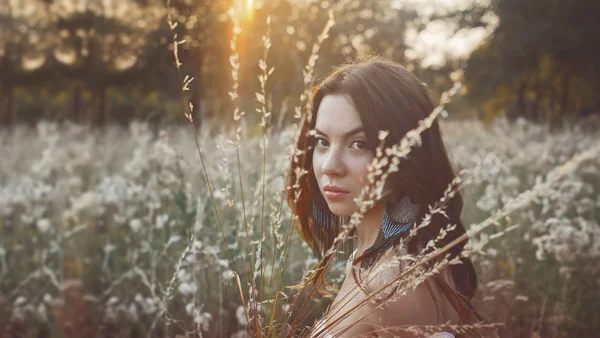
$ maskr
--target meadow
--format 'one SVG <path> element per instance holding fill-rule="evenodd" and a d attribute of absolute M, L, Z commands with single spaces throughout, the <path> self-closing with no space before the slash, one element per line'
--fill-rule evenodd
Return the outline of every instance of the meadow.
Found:
<path fill-rule="evenodd" d="M 245 337 L 258 328 L 267 336 L 282 336 L 292 299 L 305 297 L 283 286 L 297 283 L 316 261 L 309 247 L 300 239 L 291 222 L 292 216 L 285 200 L 287 169 L 290 162 L 289 145 L 293 143 L 294 126 L 271 130 L 263 163 L 264 138 L 241 131 L 239 149 L 227 138 L 225 129 L 205 124 L 197 133 L 204 160 L 199 159 L 193 132 L 189 127 L 166 127 L 155 133 L 146 123 L 134 122 L 127 128 L 112 126 L 101 129 L 44 121 L 32 129 L 20 126 L 0 131 L 0 334 L 7 337 L 172 337 L 194 333 L 207 337 Z M 600 265 L 600 169 L 598 131 L 579 124 L 554 132 L 520 119 L 513 125 L 500 118 L 487 127 L 475 120 L 440 120 L 449 153 L 463 179 L 464 208 L 461 220 L 469 230 L 517 202 L 511 212 L 471 237 L 471 255 L 481 279 L 475 305 L 488 323 L 500 323 L 493 333 L 500 337 L 590 337 L 600 329 Z M 316 297 L 309 312 L 302 316 L 300 328 L 313 325 L 329 302 Z M 335 284 L 343 281 L 344 264 L 333 264 L 327 276 Z M 587 153 L 586 158 L 577 160 L 577 154 Z"/>
<path fill-rule="evenodd" d="M 480 328 L 486 337 L 593 337 L 600 329 L 600 124 L 579 119 L 585 103 L 596 102 L 594 73 L 583 67 L 563 73 L 563 63 L 581 64 L 596 57 L 590 46 L 549 44 L 542 56 L 525 32 L 546 32 L 537 26 L 523 30 L 521 23 L 556 24 L 556 34 L 572 28 L 567 15 L 559 22 L 555 13 L 568 12 L 556 5 L 538 21 L 529 18 L 539 8 L 517 2 L 525 11 L 523 21 L 510 1 L 495 1 L 502 25 L 465 68 L 461 62 L 428 73 L 396 42 L 399 30 L 403 32 L 412 12 L 382 5 L 372 12 L 364 2 L 344 1 L 318 4 L 281 6 L 276 1 L 261 3 L 260 26 L 251 27 L 253 10 L 247 10 L 242 18 L 225 2 L 172 1 L 146 1 L 121 7 L 120 2 L 106 2 L 89 12 L 83 5 L 66 10 L 52 1 L 56 22 L 40 23 L 47 13 L 33 0 L 21 11 L 13 11 L 12 27 L 55 27 L 68 22 L 72 31 L 55 29 L 53 42 L 62 41 L 54 53 L 62 67 L 43 58 L 27 71 L 44 79 L 50 102 L 22 96 L 31 91 L 26 72 L 14 72 L 3 85 L 17 98 L 15 106 L 30 111 L 28 119 L 7 100 L 0 127 L 0 337 L 306 337 L 332 300 L 314 295 L 314 288 L 291 289 L 313 270 L 318 259 L 298 234 L 286 198 L 290 183 L 287 170 L 300 150 L 293 148 L 298 121 L 310 108 L 311 87 L 329 66 L 378 51 L 416 70 L 440 105 L 393 151 L 397 160 L 419 144 L 419 135 L 434 120 L 439 121 L 458 178 L 429 212 L 443 214 L 444 202 L 460 189 L 464 200 L 462 219 L 470 239 L 463 253 L 474 261 L 480 282 L 473 304 L 485 321 L 474 326 L 402 327 L 428 335 L 449 328 L 456 331 Z M 112 53 L 114 36 L 135 21 L 140 31 L 121 40 L 135 50 L 151 45 L 122 68 L 85 62 L 89 52 L 84 47 L 80 55 L 66 47 L 68 40 L 96 43 Z M 145 89 L 155 107 L 168 106 L 191 125 L 175 125 L 166 120 L 144 122 L 162 114 L 159 110 L 146 114 L 141 96 L 128 97 L 139 84 L 150 84 Z M 87 28 L 89 15 L 112 17 L 117 5 L 121 10 L 110 35 Z M 463 110 L 466 100 L 462 96 L 454 109 L 444 107 L 463 82 L 482 122 Z M 398 284 L 406 291 L 442 267 L 437 265 L 430 270 L 419 268 L 402 276 Z M 327 270 L 327 280 L 338 287 L 344 279 L 344 261 L 336 261 Z M 6 60 L 28 60 L 21 55 L 19 28 L 6 49 L 16 56 Z M 512 45 L 523 36 L 519 46 L 534 47 L 536 57 L 525 58 Z M 272 10 L 292 12 L 289 21 L 270 22 Z M 501 67 L 489 67 L 491 56 L 516 65 L 508 72 Z M 117 92 L 130 108 L 115 108 L 108 94 Z M 129 17 L 132 12 L 146 14 L 149 24 Z M 211 34 L 204 35 L 197 23 L 211 23 Z M 45 76 L 47 69 L 75 77 Z M 372 24 L 381 30 L 377 38 L 365 43 L 378 30 L 364 29 Z M 208 55 L 206 64 L 195 64 L 198 55 Z M 573 59 L 564 60 L 564 48 L 573 51 Z M 432 256 L 416 257 L 416 268 Z M 587 4 L 580 0 L 578 8 L 587 14 Z M 87 122 L 81 117 L 87 99 Z M 596 21 L 580 29 L 587 34 Z M 47 104 L 59 97 L 61 107 Z M 21 67 L 7 62 L 3 70 Z M 341 12 L 336 28 L 333 12 Z M 440 256 L 449 248 L 435 248 Z M 460 24 L 479 26 L 477 20 Z M 358 16 L 349 15 L 363 5 Z"/>

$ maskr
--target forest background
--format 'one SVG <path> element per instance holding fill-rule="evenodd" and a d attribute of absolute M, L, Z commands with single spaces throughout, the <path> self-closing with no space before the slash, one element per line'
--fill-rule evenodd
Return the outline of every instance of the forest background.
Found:
<path fill-rule="evenodd" d="M 458 69 L 464 70 L 465 87 L 451 105 L 454 117 L 478 117 L 486 121 L 504 114 L 512 120 L 520 116 L 532 121 L 558 124 L 600 111 L 599 30 L 597 18 L 599 2 L 587 0 L 567 1 L 477 0 L 385 1 L 381 0 L 329 1 L 286 0 L 254 1 L 211 0 L 207 1 L 172 0 L 171 13 L 178 25 L 175 31 L 184 43 L 178 47 L 183 72 L 196 79 L 190 93 L 197 124 L 213 119 L 223 120 L 232 107 L 228 92 L 232 84 L 229 59 L 232 24 L 227 11 L 234 5 L 243 8 L 238 50 L 242 56 L 239 84 L 241 110 L 250 107 L 260 84 L 256 79 L 268 14 L 272 19 L 270 66 L 277 69 L 267 84 L 267 101 L 275 119 L 287 122 L 291 115 L 283 116 L 297 105 L 303 85 L 302 71 L 312 45 L 327 20 L 329 9 L 336 9 L 336 23 L 321 47 L 315 74 L 322 77 L 333 66 L 365 54 L 380 54 L 401 63 L 428 84 L 435 99 L 452 85 L 451 73 Z M 68 120 L 98 125 L 113 122 L 126 123 L 134 119 L 151 121 L 182 120 L 179 78 L 174 70 L 172 33 L 166 21 L 166 6 L 163 0 L 0 0 L 0 124 L 8 125 L 19 122 L 35 123 L 41 119 Z"/>

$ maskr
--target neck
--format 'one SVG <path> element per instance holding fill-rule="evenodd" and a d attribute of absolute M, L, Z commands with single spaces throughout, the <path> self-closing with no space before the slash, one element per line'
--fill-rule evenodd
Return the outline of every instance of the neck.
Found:
<path fill-rule="evenodd" d="M 356 228 L 357 240 L 357 249 L 355 257 L 357 257 L 363 253 L 374 244 L 378 236 L 381 227 L 385 203 L 378 203 L 377 205 L 365 213 L 363 218 Z"/>
<path fill-rule="evenodd" d="M 382 227 L 383 216 L 385 208 L 389 198 L 384 198 L 371 209 L 366 212 L 361 222 L 356 226 L 357 244 L 357 248 L 355 257 L 362 255 L 365 251 L 373 246 L 378 237 Z M 419 209 L 419 205 L 413 204 L 407 196 L 404 196 L 399 200 L 400 206 L 394 206 L 394 210 L 391 211 L 397 219 L 414 219 Z"/>

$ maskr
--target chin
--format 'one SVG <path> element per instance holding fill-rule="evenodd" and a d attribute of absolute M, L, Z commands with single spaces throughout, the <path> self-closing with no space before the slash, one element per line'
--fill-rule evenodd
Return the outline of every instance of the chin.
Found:
<path fill-rule="evenodd" d="M 345 206 L 334 203 L 330 203 L 332 204 L 329 204 L 329 208 L 334 215 L 343 217 L 347 216 L 351 216 L 354 212 L 354 209 L 348 206 Z"/>

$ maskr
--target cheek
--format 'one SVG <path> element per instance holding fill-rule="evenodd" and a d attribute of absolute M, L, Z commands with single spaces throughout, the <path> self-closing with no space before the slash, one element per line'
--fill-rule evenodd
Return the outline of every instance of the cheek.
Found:
<path fill-rule="evenodd" d="M 371 158 L 363 158 L 361 159 L 357 159 L 356 163 L 355 163 L 351 166 L 354 170 L 353 171 L 353 175 L 357 183 L 362 187 L 364 187 L 368 182 L 368 172 L 369 174 L 368 166 L 371 162 Z"/>

